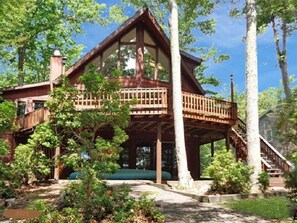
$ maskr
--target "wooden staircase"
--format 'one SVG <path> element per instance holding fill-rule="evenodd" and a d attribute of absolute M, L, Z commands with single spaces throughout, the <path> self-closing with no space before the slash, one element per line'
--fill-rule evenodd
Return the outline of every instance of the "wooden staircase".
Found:
<path fill-rule="evenodd" d="M 292 164 L 288 161 L 270 144 L 259 134 L 260 141 L 261 153 L 261 157 L 262 169 L 268 173 L 272 177 L 282 177 L 284 173 L 288 171 L 292 168 Z M 236 154 L 236 160 L 246 160 L 248 152 L 247 150 L 246 135 L 246 124 L 240 119 L 238 119 L 238 124 L 236 128 L 232 128 L 230 135 L 230 141 L 231 145 L 235 148 Z"/>

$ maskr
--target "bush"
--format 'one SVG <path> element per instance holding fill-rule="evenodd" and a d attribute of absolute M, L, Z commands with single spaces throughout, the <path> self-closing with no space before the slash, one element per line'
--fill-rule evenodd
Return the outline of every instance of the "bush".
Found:
<path fill-rule="evenodd" d="M 149 222 L 164 222 L 164 217 L 162 213 L 155 208 L 155 202 L 145 196 L 140 197 L 140 199 L 136 200 L 129 195 L 130 189 L 124 185 L 117 187 L 112 187 L 108 186 L 103 182 L 98 180 L 92 184 L 93 190 L 91 197 L 87 200 L 90 202 L 81 202 L 86 200 L 87 193 L 84 193 L 86 185 L 83 182 L 79 183 L 74 183 L 62 192 L 63 196 L 60 202 L 58 202 L 57 207 L 50 206 L 40 201 L 35 204 L 33 208 L 42 212 L 42 216 L 35 220 L 34 222 L 79 222 L 110 222 L 117 223 L 142 222 L 141 220 L 145 219 Z"/>
<path fill-rule="evenodd" d="M 285 176 L 285 186 L 288 190 L 288 197 L 290 200 L 293 205 L 294 203 L 294 206 L 297 206 L 297 152 L 296 152 L 292 154 L 292 159 L 294 166 L 292 170 L 286 173 L 285 172 L 284 178 Z"/>
<path fill-rule="evenodd" d="M 207 169 L 208 174 L 213 180 L 210 190 L 211 193 L 228 194 L 236 193 L 240 193 L 244 194 L 249 193 L 250 189 L 250 182 L 251 168 L 245 165 L 241 162 L 236 162 L 231 151 L 227 151 L 226 149 L 222 149 L 216 153 L 211 165 Z"/>
<path fill-rule="evenodd" d="M 267 172 L 264 172 L 264 171 L 260 173 L 257 179 L 258 179 L 259 186 L 261 191 L 264 192 L 268 189 L 269 185 L 269 181 L 270 177 Z"/>

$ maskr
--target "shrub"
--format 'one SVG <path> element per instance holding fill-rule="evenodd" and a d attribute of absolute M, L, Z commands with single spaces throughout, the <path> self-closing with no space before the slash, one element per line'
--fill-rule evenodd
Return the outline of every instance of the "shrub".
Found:
<path fill-rule="evenodd" d="M 293 205 L 294 203 L 294 206 L 297 206 L 297 152 L 296 152 L 292 154 L 292 159 L 294 166 L 292 170 L 286 173 L 285 172 L 284 178 L 285 176 L 285 187 L 289 190 L 288 193 L 288 197 L 290 200 Z"/>
<path fill-rule="evenodd" d="M 264 192 L 268 189 L 269 185 L 269 181 L 270 177 L 267 172 L 264 172 L 264 171 L 260 173 L 257 179 L 258 179 L 259 186 L 261 191 Z"/>
<path fill-rule="evenodd" d="M 213 180 L 210 190 L 211 193 L 227 194 L 238 193 L 249 193 L 250 189 L 250 182 L 251 168 L 245 165 L 241 162 L 236 162 L 231 151 L 227 151 L 226 149 L 222 149 L 216 153 L 211 165 L 207 169 L 208 174 Z"/>
<path fill-rule="evenodd" d="M 86 203 L 80 202 L 85 200 L 85 186 L 83 182 L 79 183 L 73 183 L 63 192 L 64 196 L 63 200 L 64 204 L 58 208 L 48 205 L 41 201 L 36 202 L 33 208 L 40 211 L 43 214 L 33 222 L 35 223 L 40 222 L 44 223 L 53 222 L 109 222 L 118 223 L 141 222 L 137 219 L 145 219 L 149 222 L 156 222 L 160 223 L 164 222 L 164 217 L 162 213 L 155 208 L 155 202 L 145 196 L 140 197 L 140 199 L 136 200 L 129 195 L 130 189 L 124 185 L 117 187 L 113 187 L 107 186 L 103 181 L 98 181 L 93 184 L 93 192 L 92 197 L 89 198 L 90 203 L 88 203 L 86 208 Z"/>

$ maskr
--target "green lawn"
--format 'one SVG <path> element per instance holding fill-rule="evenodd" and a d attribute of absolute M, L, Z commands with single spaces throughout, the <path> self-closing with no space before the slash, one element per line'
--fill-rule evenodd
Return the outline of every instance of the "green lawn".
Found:
<path fill-rule="evenodd" d="M 292 217 L 291 210 L 291 208 L 287 199 L 283 197 L 273 197 L 269 198 L 254 198 L 242 200 L 232 201 L 225 203 L 226 206 L 230 208 L 239 213 L 250 215 L 258 216 L 265 219 L 269 219 L 282 220 Z"/>

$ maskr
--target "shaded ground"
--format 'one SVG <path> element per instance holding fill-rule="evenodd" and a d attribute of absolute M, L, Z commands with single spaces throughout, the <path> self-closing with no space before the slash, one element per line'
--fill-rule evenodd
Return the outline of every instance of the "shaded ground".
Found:
<path fill-rule="evenodd" d="M 235 223 L 252 223 L 256 222 L 261 223 L 267 223 L 273 221 L 268 221 L 252 216 L 245 216 L 234 212 L 217 204 L 201 203 L 187 196 L 183 195 L 154 186 L 151 181 L 127 181 L 126 183 L 131 185 L 132 190 L 131 195 L 138 198 L 142 193 L 147 193 L 149 197 L 155 199 L 157 205 L 165 215 L 166 219 L 166 222 L 173 223 L 189 223 L 204 222 Z M 48 186 L 40 186 L 29 190 L 24 193 L 17 199 L 17 203 L 12 208 L 24 208 L 38 199 L 45 199 L 49 202 L 53 201 L 59 196 L 59 191 L 67 185 L 68 181 L 60 181 L 59 184 L 55 184 Z M 121 184 L 123 181 L 110 181 L 107 183 L 114 185 Z M 2 219 L 0 214 L 0 223 Z"/>
<path fill-rule="evenodd" d="M 175 193 L 171 191 L 166 191 L 151 185 L 140 184 L 132 186 L 132 195 L 136 197 L 140 196 L 140 194 L 144 192 L 149 193 L 149 197 L 155 198 L 157 204 L 165 215 L 166 219 L 166 222 L 177 223 L 190 223 L 203 222 L 207 223 L 212 222 L 229 223 L 247 223 L 251 222 L 265 223 L 271 222 L 252 216 L 246 216 L 236 213 L 217 204 L 201 203 L 189 197 Z"/>

